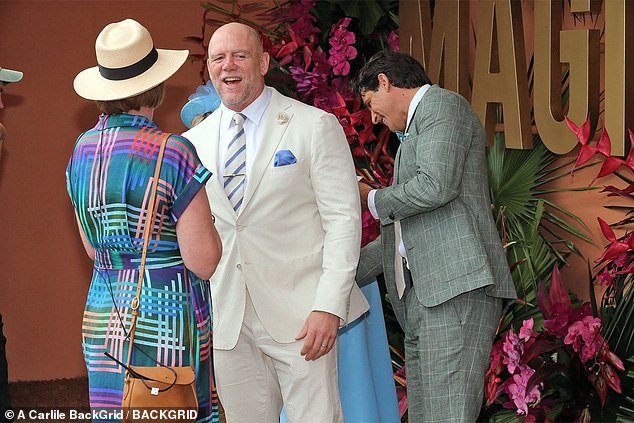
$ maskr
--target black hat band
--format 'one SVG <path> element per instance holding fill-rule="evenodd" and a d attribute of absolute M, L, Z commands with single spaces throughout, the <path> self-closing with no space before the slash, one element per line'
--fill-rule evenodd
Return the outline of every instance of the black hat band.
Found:
<path fill-rule="evenodd" d="M 114 80 L 116 81 L 128 79 L 138 76 L 148 70 L 158 59 L 158 51 L 153 47 L 150 52 L 141 60 L 131 65 L 120 68 L 109 68 L 99 65 L 98 64 L 99 73 L 105 78 L 109 80 Z"/>

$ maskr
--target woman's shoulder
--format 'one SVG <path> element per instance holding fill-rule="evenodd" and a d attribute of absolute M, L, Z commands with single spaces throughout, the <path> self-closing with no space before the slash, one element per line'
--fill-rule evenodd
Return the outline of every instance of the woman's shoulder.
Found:
<path fill-rule="evenodd" d="M 185 137 L 179 134 L 169 133 L 164 133 L 169 136 L 166 144 L 165 155 L 172 157 L 172 162 L 179 165 L 177 166 L 182 166 L 186 163 L 187 167 L 197 168 L 201 163 L 196 147 Z"/>
<path fill-rule="evenodd" d="M 190 141 L 182 135 L 173 133 L 165 133 L 168 137 L 166 148 L 167 149 L 173 150 L 179 153 L 188 155 L 189 154 L 195 153 L 196 149 Z"/>

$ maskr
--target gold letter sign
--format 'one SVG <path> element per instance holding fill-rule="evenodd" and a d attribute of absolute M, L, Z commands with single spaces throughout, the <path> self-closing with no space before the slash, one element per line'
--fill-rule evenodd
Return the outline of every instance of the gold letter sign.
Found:
<path fill-rule="evenodd" d="M 629 147 L 628 128 L 634 130 L 634 83 L 630 83 L 634 70 L 634 60 L 629 45 L 634 38 L 634 0 L 535 0 L 528 2 L 517 0 L 436 0 L 432 5 L 431 0 L 401 0 L 399 13 L 401 24 L 401 51 L 408 52 L 421 61 L 433 81 L 468 98 L 467 76 L 469 71 L 467 44 L 467 35 L 474 33 L 475 43 L 471 103 L 484 125 L 489 143 L 496 131 L 504 131 L 506 148 L 525 149 L 532 147 L 530 97 L 532 93 L 535 131 L 549 150 L 557 154 L 565 154 L 577 147 L 577 140 L 564 122 L 565 115 L 581 126 L 589 117 L 594 134 L 601 113 L 612 142 L 612 155 L 622 156 L 627 153 L 625 146 Z M 524 39 L 522 5 L 527 8 L 527 18 L 533 10 L 532 32 L 534 39 L 533 91 L 529 91 L 526 62 L 527 53 Z M 573 21 L 572 29 L 561 29 L 568 20 Z M 601 61 L 601 43 L 604 43 L 604 62 Z M 600 95 L 603 91 L 605 100 L 600 104 Z M 600 18 L 604 19 L 604 28 L 595 29 L 602 24 Z M 602 63 L 604 75 L 600 79 Z"/>
<path fill-rule="evenodd" d="M 599 92 L 599 40 L 600 34 L 598 30 L 579 29 L 562 32 L 563 5 L 562 1 L 536 0 L 534 6 L 534 115 L 537 131 L 546 147 L 555 154 L 566 154 L 577 145 L 577 139 L 565 124 L 562 100 L 562 69 L 561 62 L 569 62 L 569 96 L 567 116 L 580 126 L 590 116 L 592 128 L 596 127 L 598 116 Z"/>
<path fill-rule="evenodd" d="M 472 106 L 484 124 L 488 142 L 492 143 L 496 122 L 498 103 L 502 106 L 506 148 L 524 149 L 532 147 L 532 138 L 530 130 L 530 105 L 528 95 L 527 72 L 521 10 L 521 5 L 519 1 L 505 0 L 481 1 L 477 32 L 477 44 L 474 69 Z"/>
<path fill-rule="evenodd" d="M 634 100 L 632 83 L 626 82 L 631 79 L 633 69 L 631 56 L 633 52 L 628 50 L 628 41 L 632 40 L 632 24 L 634 17 L 634 3 L 630 0 L 609 0 L 604 2 L 605 15 L 605 124 L 612 142 L 612 155 L 625 155 L 624 143 L 628 127 L 634 131 L 632 116 L 633 109 L 632 101 Z"/>

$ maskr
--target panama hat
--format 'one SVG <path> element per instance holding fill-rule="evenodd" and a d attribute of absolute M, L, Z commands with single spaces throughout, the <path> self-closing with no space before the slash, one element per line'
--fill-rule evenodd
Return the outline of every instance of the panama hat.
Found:
<path fill-rule="evenodd" d="M 21 80 L 23 76 L 23 72 L 14 70 L 7 69 L 0 67 L 0 82 L 9 83 L 13 82 L 17 82 Z"/>
<path fill-rule="evenodd" d="M 183 65 L 189 54 L 189 50 L 176 50 L 156 49 L 150 34 L 146 28 L 133 19 L 127 19 L 120 22 L 112 23 L 106 26 L 97 37 L 95 48 L 98 66 L 86 69 L 78 74 L 74 80 L 74 88 L 78 95 L 89 100 L 109 101 L 123 99 L 137 95 L 157 86 L 169 78 Z"/>

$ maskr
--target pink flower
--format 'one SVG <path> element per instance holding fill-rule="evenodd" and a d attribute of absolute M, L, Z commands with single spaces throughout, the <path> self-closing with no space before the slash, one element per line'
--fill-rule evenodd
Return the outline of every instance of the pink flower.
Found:
<path fill-rule="evenodd" d="M 574 322 L 579 321 L 588 316 L 593 316 L 593 312 L 592 307 L 590 303 L 586 302 L 579 307 L 574 309 L 570 316 L 570 323 Z M 561 335 L 562 339 L 565 335 Z"/>
<path fill-rule="evenodd" d="M 504 362 L 506 365 L 509 373 L 514 374 L 516 369 L 520 363 L 521 356 L 524 350 L 524 346 L 522 341 L 519 336 L 515 334 L 512 328 L 511 328 L 506 335 L 503 342 L 502 349 L 505 354 Z"/>
<path fill-rule="evenodd" d="M 308 14 L 303 18 L 298 20 L 292 24 L 290 26 L 297 36 L 310 42 L 314 40 L 316 35 L 321 31 L 316 27 L 312 24 L 315 20 L 313 16 Z"/>
<path fill-rule="evenodd" d="M 276 8 L 270 11 L 273 20 L 290 23 L 289 25 L 298 36 L 298 37 L 308 39 L 321 31 L 312 24 L 318 19 L 309 11 L 316 5 L 316 0 L 301 0 L 294 2 L 289 2 L 285 8 Z"/>
<path fill-rule="evenodd" d="M 329 41 L 332 46 L 353 44 L 355 41 L 355 34 L 347 29 L 351 21 L 351 17 L 344 17 L 332 26 L 331 31 L 331 37 Z"/>
<path fill-rule="evenodd" d="M 356 38 L 354 32 L 348 31 L 347 28 L 351 21 L 351 18 L 346 17 L 334 24 L 331 30 L 331 35 L 329 41 L 331 47 L 329 51 L 330 57 L 328 61 L 333 68 L 334 75 L 339 75 L 343 76 L 348 75 L 350 68 L 349 60 L 356 58 L 357 54 L 357 50 L 352 45 L 356 42 Z"/>
<path fill-rule="evenodd" d="M 622 268 L 627 266 L 629 262 L 630 254 L 626 253 L 624 253 L 617 257 L 613 260 L 614 265 L 615 265 Z"/>
<path fill-rule="evenodd" d="M 327 79 L 329 74 L 330 68 L 325 52 L 321 48 L 317 48 L 312 54 L 313 71 L 325 79 Z"/>
<path fill-rule="evenodd" d="M 536 371 L 525 365 L 519 367 L 519 373 L 513 375 L 512 379 L 508 380 L 505 386 L 505 390 L 509 396 L 511 401 L 505 404 L 505 407 L 510 408 L 515 408 L 518 415 L 528 415 L 528 408 L 538 403 L 541 398 L 540 388 L 542 384 L 534 386 L 531 390 L 527 392 L 527 384 L 530 378 Z"/>
<path fill-rule="evenodd" d="M 533 330 L 534 322 L 533 318 L 529 318 L 531 319 L 525 320 L 523 322 L 522 328 L 520 328 L 519 337 L 521 340 L 526 341 L 537 336 L 537 333 Z"/>
<path fill-rule="evenodd" d="M 597 276 L 597 280 L 599 285 L 609 286 L 613 285 L 615 280 L 615 276 L 611 271 L 611 270 L 608 265 L 601 270 Z"/>
<path fill-rule="evenodd" d="M 314 96 L 327 89 L 328 83 L 328 78 L 330 71 L 330 67 L 327 62 L 325 53 L 320 48 L 311 53 L 312 70 L 307 70 L 304 66 L 295 65 L 289 66 L 289 70 L 293 79 L 296 84 L 297 91 L 308 96 Z"/>
<path fill-rule="evenodd" d="M 348 59 L 352 59 L 356 57 L 357 53 L 356 49 L 350 46 L 341 51 L 333 52 L 333 49 L 330 50 L 331 55 L 328 62 L 332 65 L 334 74 L 344 76 L 348 75 L 350 71 L 350 64 Z"/>
<path fill-rule="evenodd" d="M 601 319 L 590 316 L 586 316 L 581 321 L 577 321 L 571 324 L 564 339 L 564 343 L 572 346 L 573 350 L 576 352 L 581 352 L 581 361 L 584 363 L 596 356 L 597 353 L 601 347 L 601 343 L 598 340 L 598 335 L 601 324 Z"/>
<path fill-rule="evenodd" d="M 291 76 L 296 83 L 296 87 L 298 92 L 302 93 L 306 93 L 311 91 L 313 86 L 313 80 L 311 75 L 301 67 L 295 66 L 290 66 L 289 69 Z"/>
<path fill-rule="evenodd" d="M 398 52 L 400 47 L 399 46 L 399 35 L 395 32 L 397 31 L 391 31 L 388 38 L 388 43 L 392 51 Z"/>

